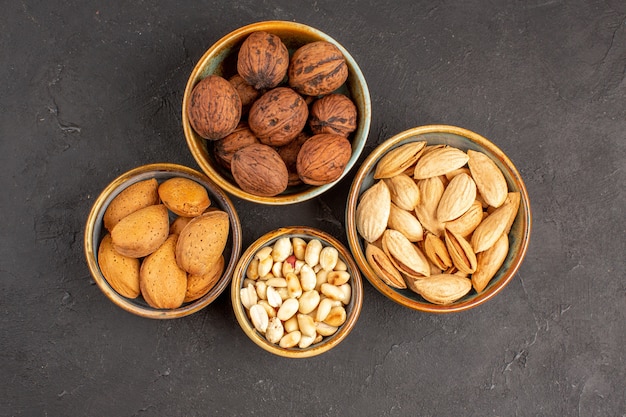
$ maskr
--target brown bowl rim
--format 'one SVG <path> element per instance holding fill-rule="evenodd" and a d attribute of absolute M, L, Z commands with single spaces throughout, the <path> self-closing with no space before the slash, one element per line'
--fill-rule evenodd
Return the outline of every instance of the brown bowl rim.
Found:
<path fill-rule="evenodd" d="M 363 302 L 363 286 L 360 271 L 349 250 L 337 238 L 322 230 L 307 226 L 287 226 L 270 231 L 261 236 L 251 244 L 241 256 L 234 271 L 231 286 L 231 301 L 236 318 L 245 334 L 258 346 L 266 351 L 279 356 L 290 358 L 307 358 L 319 355 L 335 347 L 345 339 L 355 326 L 359 318 Z M 342 259 L 348 266 L 351 273 L 352 295 L 346 321 L 337 331 L 334 335 L 330 336 L 324 341 L 304 349 L 296 348 L 287 349 L 271 343 L 255 330 L 247 317 L 245 310 L 240 300 L 240 290 L 248 263 L 257 251 L 285 235 L 310 239 L 316 238 L 337 248 Z"/>
<path fill-rule="evenodd" d="M 230 194 L 242 199 L 252 202 L 269 205 L 285 205 L 299 203 L 317 197 L 330 189 L 345 177 L 358 160 L 366 144 L 371 124 L 371 99 L 368 86 L 364 76 L 357 62 L 347 50 L 337 41 L 327 34 L 315 28 L 298 22 L 274 20 L 251 23 L 236 29 L 222 37 L 209 48 L 197 62 L 188 79 L 184 92 L 182 106 L 182 124 L 186 142 L 196 162 L 205 173 L 220 187 Z M 241 42 L 243 37 L 255 31 L 265 31 L 272 32 L 272 30 L 293 30 L 301 34 L 307 34 L 333 43 L 341 50 L 349 67 L 350 77 L 354 77 L 355 82 L 360 87 L 363 100 L 364 114 L 359 114 L 359 122 L 352 141 L 352 154 L 341 176 L 333 182 L 319 186 L 311 186 L 302 190 L 270 197 L 260 196 L 245 192 L 235 184 L 225 178 L 204 156 L 205 152 L 197 134 L 193 130 L 189 122 L 186 110 L 191 92 L 196 83 L 201 79 L 210 60 L 223 48 L 230 48 Z"/>
<path fill-rule="evenodd" d="M 204 174 L 186 166 L 170 163 L 153 163 L 134 168 L 118 176 L 106 186 L 96 199 L 91 209 L 86 222 L 84 236 L 84 253 L 91 275 L 99 288 L 111 302 L 126 311 L 141 317 L 153 319 L 173 319 L 190 315 L 208 306 L 227 288 L 232 278 L 232 273 L 241 252 L 242 238 L 241 224 L 236 210 L 229 197 L 212 181 Z M 101 222 L 102 216 L 106 207 L 115 196 L 124 189 L 142 178 L 149 179 L 149 174 L 156 171 L 180 175 L 196 180 L 207 189 L 214 205 L 216 198 L 229 214 L 231 239 L 232 243 L 230 259 L 226 265 L 222 276 L 213 288 L 203 297 L 175 309 L 157 309 L 147 306 L 140 305 L 116 292 L 109 284 L 100 271 L 97 260 L 97 248 L 100 240 L 94 237 L 97 222 Z"/>
<path fill-rule="evenodd" d="M 415 127 L 399 133 L 386 140 L 376 147 L 364 160 L 356 174 L 351 185 L 348 196 L 345 221 L 349 244 L 353 257 L 367 280 L 380 292 L 388 298 L 397 303 L 414 310 L 432 313 L 448 313 L 464 311 L 473 308 L 486 302 L 502 291 L 513 278 L 523 262 L 529 245 L 532 226 L 532 216 L 527 189 L 519 172 L 507 155 L 492 142 L 480 135 L 467 129 L 455 126 L 438 124 Z M 407 297 L 385 284 L 372 269 L 367 262 L 361 246 L 362 239 L 357 234 L 354 215 L 360 194 L 359 190 L 365 178 L 373 167 L 380 157 L 403 141 L 410 141 L 410 138 L 429 133 L 441 133 L 452 134 L 466 138 L 482 147 L 498 158 L 499 162 L 507 168 L 514 182 L 519 189 L 521 197 L 520 212 L 516 221 L 522 221 L 522 233 L 520 249 L 512 260 L 510 268 L 498 281 L 491 284 L 480 294 L 466 300 L 447 305 L 438 305 L 425 301 L 421 302 Z"/>

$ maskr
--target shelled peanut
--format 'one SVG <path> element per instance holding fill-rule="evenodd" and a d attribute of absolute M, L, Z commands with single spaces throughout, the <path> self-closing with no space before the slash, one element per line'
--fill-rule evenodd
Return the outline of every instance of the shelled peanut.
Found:
<path fill-rule="evenodd" d="M 240 291 L 240 299 L 254 328 L 270 342 L 284 348 L 306 348 L 336 333 L 347 317 L 346 309 L 351 299 L 352 288 L 350 282 L 351 276 L 337 249 L 323 243 L 319 239 L 313 238 L 307 241 L 299 237 L 281 237 L 272 244 L 258 250 L 249 264 Z"/>
<path fill-rule="evenodd" d="M 482 292 L 503 264 L 509 250 L 508 234 L 519 210 L 521 193 L 509 189 L 503 173 L 493 160 L 484 153 L 472 150 L 465 151 L 449 145 L 429 145 L 424 141 L 407 143 L 391 150 L 380 159 L 374 169 L 374 184 L 362 193 L 356 209 L 356 228 L 363 239 L 367 261 L 376 274 L 388 285 L 395 288 L 412 290 L 428 301 L 437 304 L 450 304 L 467 295 L 473 288 L 476 293 Z"/>

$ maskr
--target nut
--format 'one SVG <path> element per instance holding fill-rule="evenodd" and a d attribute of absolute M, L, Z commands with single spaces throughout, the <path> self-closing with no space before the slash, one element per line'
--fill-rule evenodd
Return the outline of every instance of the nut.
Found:
<path fill-rule="evenodd" d="M 250 145 L 241 149 L 234 154 L 231 163 L 231 169 L 233 177 L 242 190 L 260 196 L 274 196 L 281 193 L 287 188 L 288 174 L 286 165 L 275 150 L 269 146 L 260 143 Z"/>
<path fill-rule="evenodd" d="M 245 279 L 240 290 L 241 304 L 245 309 L 254 328 L 265 337 L 267 341 L 285 348 L 296 347 L 305 348 L 321 341 L 326 337 L 334 334 L 347 318 L 346 305 L 350 304 L 351 296 L 350 273 L 335 247 L 323 244 L 319 239 L 313 238 L 308 241 L 298 237 L 280 237 L 272 245 L 264 246 L 255 253 L 251 262 L 271 262 L 269 270 L 274 269 L 273 265 L 292 265 L 293 269 L 286 273 L 284 278 L 272 276 L 266 280 L 257 279 L 255 288 L 254 280 Z M 323 281 L 318 281 L 318 276 L 323 277 Z M 297 260 L 296 253 L 302 258 Z M 314 264 L 309 265 L 304 259 Z M 298 262 L 303 263 L 296 268 Z"/>
<path fill-rule="evenodd" d="M 317 41 L 303 45 L 295 51 L 291 59 L 288 71 L 289 81 L 289 85 L 301 94 L 311 96 L 325 95 L 331 93 L 344 84 L 348 76 L 348 68 L 344 56 L 337 46 L 329 42 L 323 41 Z"/>
<path fill-rule="evenodd" d="M 241 118 L 242 104 L 239 95 L 233 86 L 225 79 L 216 75 L 209 75 L 197 83 L 192 90 L 186 111 L 192 128 L 202 137 L 206 139 L 213 140 L 219 139 L 224 137 L 233 131 L 237 126 Z"/>
<path fill-rule="evenodd" d="M 337 134 L 346 137 L 356 129 L 357 125 L 357 110 L 355 105 L 350 98 L 342 94 L 328 94 L 314 101 L 311 107 L 309 118 L 309 126 L 314 134 L 327 133 Z"/>
<path fill-rule="evenodd" d="M 213 152 L 216 159 L 220 164 L 229 170 L 231 169 L 231 163 L 234 153 L 250 144 L 259 143 L 259 141 L 251 130 L 246 122 L 241 122 L 234 131 L 223 138 L 213 142 Z"/>
<path fill-rule="evenodd" d="M 261 143 L 272 146 L 282 146 L 287 144 L 293 140 L 302 130 L 306 124 L 309 112 L 305 101 L 298 93 L 287 87 L 277 87 L 267 92 L 252 104 L 248 117 L 249 126 Z"/>
<path fill-rule="evenodd" d="M 329 183 L 339 179 L 343 174 L 352 153 L 351 143 L 343 136 L 332 134 L 319 134 L 313 136 L 304 142 L 298 154 L 296 167 L 298 175 L 303 182 L 310 185 L 321 185 Z"/>
<path fill-rule="evenodd" d="M 247 83 L 258 89 L 272 88 L 278 85 L 285 77 L 289 63 L 289 54 L 287 49 L 280 38 L 276 35 L 262 31 L 258 31 L 250 34 L 242 44 L 238 54 L 237 65 L 237 72 Z"/>
<path fill-rule="evenodd" d="M 355 220 L 358 233 L 368 242 L 373 242 L 381 237 L 387 226 L 391 208 L 391 198 L 389 189 L 383 180 L 379 180 L 362 194 L 356 209 Z"/>

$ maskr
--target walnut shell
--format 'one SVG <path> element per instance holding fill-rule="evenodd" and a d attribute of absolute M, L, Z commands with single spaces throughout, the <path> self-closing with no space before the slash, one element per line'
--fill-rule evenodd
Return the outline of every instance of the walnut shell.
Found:
<path fill-rule="evenodd" d="M 309 125 L 314 134 L 325 133 L 332 133 L 341 135 L 346 137 L 357 128 L 357 110 L 355 105 L 350 98 L 342 94 L 329 94 L 315 101 L 311 107 L 309 119 Z"/>
<path fill-rule="evenodd" d="M 276 150 L 267 145 L 259 143 L 249 145 L 237 151 L 233 156 L 231 163 L 231 171 L 234 178 L 237 183 L 242 190 L 251 194 L 270 197 L 281 193 L 287 188 L 288 178 L 288 172 L 285 163 L 281 158 Z"/>
<path fill-rule="evenodd" d="M 285 145 L 294 139 L 302 130 L 306 124 L 308 117 L 308 108 L 303 98 L 296 92 L 290 88 L 286 87 L 277 87 L 267 92 L 254 102 L 249 112 L 248 121 L 250 127 L 261 143 L 272 146 L 281 146 Z"/>
<path fill-rule="evenodd" d="M 201 137 L 211 140 L 215 140 L 224 137 L 233 131 L 237 126 L 241 118 L 242 106 L 239 95 L 231 83 L 222 77 L 215 75 L 210 75 L 197 83 L 192 90 L 187 108 L 187 112 L 190 123 L 192 127 Z"/>
<path fill-rule="evenodd" d="M 249 127 L 247 123 L 241 122 L 235 130 L 224 138 L 214 141 L 214 155 L 216 159 L 221 165 L 230 170 L 232 158 L 235 152 L 244 147 L 254 143 L 259 143 L 259 141 Z"/>
<path fill-rule="evenodd" d="M 261 92 L 245 81 L 239 74 L 236 74 L 231 77 L 228 80 L 233 86 L 239 95 L 242 103 L 242 112 L 246 114 L 253 102 L 260 96 Z"/>
<path fill-rule="evenodd" d="M 262 31 L 258 31 L 250 34 L 243 43 L 238 54 L 237 67 L 237 71 L 247 83 L 258 89 L 272 88 L 276 86 L 285 78 L 289 62 L 289 53 L 279 36 Z"/>
<path fill-rule="evenodd" d="M 345 58 L 339 48 L 330 42 L 322 41 L 316 41 L 304 45 L 295 51 L 291 59 L 288 73 L 289 75 L 289 85 L 301 94 L 315 96 L 329 94 L 342 86 L 347 79 L 348 75 L 348 69 Z"/>
<path fill-rule="evenodd" d="M 333 134 L 319 134 L 311 137 L 303 144 L 298 154 L 297 163 L 297 171 L 299 176 L 304 183 L 311 185 L 323 185 L 334 181 L 340 178 L 343 173 L 352 153 L 351 144 L 344 136 Z"/>
<path fill-rule="evenodd" d="M 303 131 L 298 134 L 291 142 L 286 145 L 277 148 L 277 151 L 285 163 L 287 167 L 289 175 L 288 186 L 293 186 L 302 183 L 297 173 L 297 157 L 301 147 L 304 142 L 309 139 L 311 135 Z"/>

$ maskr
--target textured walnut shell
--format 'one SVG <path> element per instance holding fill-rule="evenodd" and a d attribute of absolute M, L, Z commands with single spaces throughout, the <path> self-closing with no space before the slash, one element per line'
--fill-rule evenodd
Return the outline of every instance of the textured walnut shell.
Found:
<path fill-rule="evenodd" d="M 311 136 L 311 135 L 306 132 L 300 132 L 291 142 L 286 145 L 277 148 L 277 150 L 282 159 L 284 160 L 288 170 L 292 171 L 296 171 L 297 159 L 298 154 L 302 146 Z"/>
<path fill-rule="evenodd" d="M 242 107 L 241 100 L 237 92 L 230 82 L 220 76 L 210 75 L 197 83 L 194 87 L 191 93 L 187 108 L 187 112 L 190 124 L 195 131 L 202 137 L 206 139 L 213 140 L 221 138 L 232 132 L 237 126 L 241 117 Z"/>
<path fill-rule="evenodd" d="M 279 154 L 285 163 L 287 167 L 289 175 L 288 186 L 293 186 L 303 183 L 297 173 L 297 157 L 302 145 L 311 135 L 303 131 L 298 134 L 291 142 L 286 145 L 276 148 Z"/>
<path fill-rule="evenodd" d="M 262 196 L 274 196 L 281 193 L 287 188 L 288 180 L 288 172 L 285 163 L 281 158 L 276 150 L 269 146 L 260 143 L 250 145 L 237 151 L 234 155 L 231 162 L 231 171 L 234 178 L 237 183 L 242 190 L 251 194 Z"/>
<path fill-rule="evenodd" d="M 272 146 L 281 146 L 287 144 L 297 136 L 302 130 L 306 124 L 308 116 L 308 108 L 303 98 L 295 91 L 287 87 L 278 87 L 267 92 L 254 102 L 249 112 L 248 121 L 250 127 L 261 143 Z"/>
<path fill-rule="evenodd" d="M 338 134 L 346 137 L 357 128 L 357 110 L 355 105 L 350 98 L 342 94 L 329 94 L 317 100 L 312 104 L 309 117 L 309 126 L 314 134 L 325 133 L 329 133 Z"/>
<path fill-rule="evenodd" d="M 348 68 L 344 56 L 337 46 L 329 42 L 323 41 L 319 41 L 306 44 L 296 50 L 292 56 L 289 68 L 289 85 L 301 94 L 315 96 L 329 94 L 342 86 L 347 79 L 348 75 Z"/>
<path fill-rule="evenodd" d="M 260 96 L 261 92 L 245 81 L 238 73 L 228 79 L 233 86 L 237 92 L 241 100 L 242 106 L 242 113 L 246 113 L 253 102 Z"/>
<path fill-rule="evenodd" d="M 243 43 L 238 54 L 237 67 L 237 71 L 246 82 L 257 89 L 261 89 L 272 88 L 276 86 L 285 78 L 289 62 L 289 53 L 279 36 L 262 31 L 258 31 L 250 34 Z"/>
<path fill-rule="evenodd" d="M 351 156 L 351 143 L 344 137 L 340 135 L 330 134 L 319 134 L 311 137 L 303 144 L 298 154 L 297 163 L 297 172 L 303 182 L 310 185 L 323 185 L 334 181 L 341 177 L 348 162 Z"/>
<path fill-rule="evenodd" d="M 224 138 L 214 141 L 214 155 L 217 161 L 226 168 L 230 170 L 231 162 L 233 156 L 235 152 L 244 147 L 254 143 L 259 143 L 259 141 L 249 127 L 247 123 L 241 122 L 235 130 Z"/>

